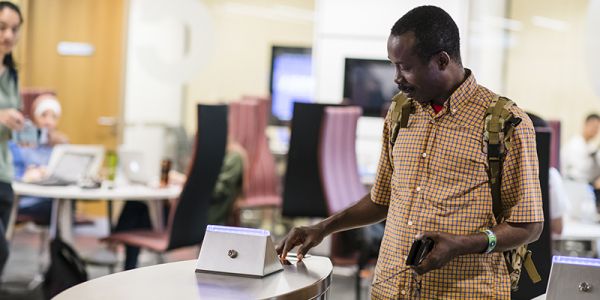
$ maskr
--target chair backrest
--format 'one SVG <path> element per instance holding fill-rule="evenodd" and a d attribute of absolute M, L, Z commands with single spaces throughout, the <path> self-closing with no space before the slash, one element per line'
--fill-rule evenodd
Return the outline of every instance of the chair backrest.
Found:
<path fill-rule="evenodd" d="M 321 126 L 325 108 L 332 105 L 323 104 L 305 103 L 301 103 L 295 102 L 291 126 L 290 142 L 288 153 L 283 195 L 282 215 L 289 217 L 328 217 L 328 211 L 323 188 L 319 175 L 318 156 L 318 147 L 320 138 Z"/>
<path fill-rule="evenodd" d="M 532 299 L 546 292 L 552 259 L 552 244 L 550 220 L 549 182 L 550 154 L 550 149 L 552 130 L 545 128 L 536 128 L 536 143 L 539 166 L 539 176 L 544 216 L 544 225 L 543 230 L 538 240 L 528 245 L 528 250 L 533 251 L 532 259 L 543 281 L 534 284 L 529 278 L 522 278 L 527 276 L 521 275 L 518 291 L 512 293 L 511 299 Z"/>
<path fill-rule="evenodd" d="M 552 130 L 551 141 L 550 145 L 551 149 L 550 154 L 550 166 L 555 168 L 560 171 L 560 155 L 561 133 L 561 122 L 558 120 L 548 120 L 548 125 Z"/>
<path fill-rule="evenodd" d="M 197 129 L 195 147 L 192 162 L 187 179 L 170 220 L 170 234 L 168 250 L 201 243 L 204 237 L 207 223 L 207 214 L 213 191 L 222 166 L 227 144 L 227 105 L 197 105 Z"/>
<path fill-rule="evenodd" d="M 319 148 L 319 160 L 320 176 L 327 203 L 329 214 L 334 214 L 352 205 L 366 194 L 366 189 L 360 180 L 356 156 L 356 134 L 357 122 L 362 113 L 362 108 L 354 106 L 347 107 L 327 107 L 323 117 Z"/>
<path fill-rule="evenodd" d="M 245 179 L 243 198 L 243 205 L 249 206 L 272 205 L 279 205 L 281 201 L 279 194 L 279 178 L 277 177 L 274 157 L 270 151 L 265 131 L 266 131 L 268 114 L 268 99 L 245 97 L 242 101 L 230 103 L 229 123 L 231 128 L 229 133 L 233 140 L 242 146 L 247 152 L 249 165 Z"/>

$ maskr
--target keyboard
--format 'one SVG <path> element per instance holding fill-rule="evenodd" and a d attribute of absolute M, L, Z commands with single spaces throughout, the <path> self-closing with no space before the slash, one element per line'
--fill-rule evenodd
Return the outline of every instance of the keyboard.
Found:
<path fill-rule="evenodd" d="M 61 178 L 57 177 L 54 177 L 50 176 L 50 177 L 34 182 L 30 182 L 33 184 L 45 186 L 65 186 L 77 184 L 74 181 Z"/>

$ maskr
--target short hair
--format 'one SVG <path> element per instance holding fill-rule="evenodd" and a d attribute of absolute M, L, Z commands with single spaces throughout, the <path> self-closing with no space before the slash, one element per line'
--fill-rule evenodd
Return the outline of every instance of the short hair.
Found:
<path fill-rule="evenodd" d="M 420 6 L 411 10 L 401 17 L 393 26 L 391 30 L 391 35 L 398 36 L 408 32 L 413 32 L 416 39 L 415 50 L 416 54 L 423 62 L 427 62 L 432 56 L 444 50 L 456 62 L 461 64 L 459 31 L 457 25 L 448 13 L 439 7 L 433 6 Z"/>
<path fill-rule="evenodd" d="M 595 113 L 592 113 L 588 115 L 585 120 L 586 123 L 590 121 L 600 120 L 600 115 L 599 115 Z"/>

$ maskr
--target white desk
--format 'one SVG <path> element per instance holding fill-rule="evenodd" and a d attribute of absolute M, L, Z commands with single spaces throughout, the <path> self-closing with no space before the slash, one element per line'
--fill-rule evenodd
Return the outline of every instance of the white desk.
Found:
<path fill-rule="evenodd" d="M 289 265 L 284 265 L 284 270 L 267 276 L 263 278 L 256 278 L 204 273 L 195 273 L 196 260 L 192 260 L 158 265 L 136 269 L 105 276 L 85 282 L 64 291 L 53 299 L 58 300 L 72 300 L 76 299 L 99 300 L 110 299 L 114 300 L 125 299 L 176 299 L 181 300 L 214 299 L 327 299 L 333 266 L 327 257 L 312 256 L 307 258 L 301 263 Z"/>
<path fill-rule="evenodd" d="M 67 241 L 72 241 L 71 232 L 71 205 L 69 205 L 69 200 L 144 200 L 148 201 L 150 214 L 153 224 L 157 227 L 162 227 L 162 212 L 161 207 L 158 202 L 153 202 L 153 200 L 169 199 L 178 197 L 181 191 L 181 186 L 170 186 L 166 188 L 156 188 L 140 185 L 128 185 L 118 186 L 111 188 L 83 189 L 76 186 L 43 186 L 18 182 L 13 182 L 12 187 L 16 196 L 29 196 L 49 198 L 54 199 L 50 229 L 50 235 L 53 237 L 55 235 L 58 222 L 60 221 L 61 237 Z M 11 221 L 7 235 L 12 231 L 14 220 Z M 11 215 L 16 216 L 16 211 Z"/>

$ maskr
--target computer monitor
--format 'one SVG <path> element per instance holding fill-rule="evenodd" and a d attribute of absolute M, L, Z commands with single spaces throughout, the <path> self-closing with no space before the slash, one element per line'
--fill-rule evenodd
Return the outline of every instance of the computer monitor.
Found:
<path fill-rule="evenodd" d="M 273 123 L 278 124 L 291 120 L 294 102 L 299 102 L 310 103 L 314 101 L 313 95 L 314 89 L 314 84 L 312 74 L 312 61 L 311 48 L 305 47 L 294 47 L 272 46 L 270 85 L 270 90 L 272 102 L 271 112 Z"/>
<path fill-rule="evenodd" d="M 364 116 L 380 117 L 385 115 L 390 104 L 392 98 L 398 91 L 398 86 L 394 83 L 395 71 L 394 67 L 388 60 L 345 58 L 344 83 L 344 104 L 362 106 Z"/>

